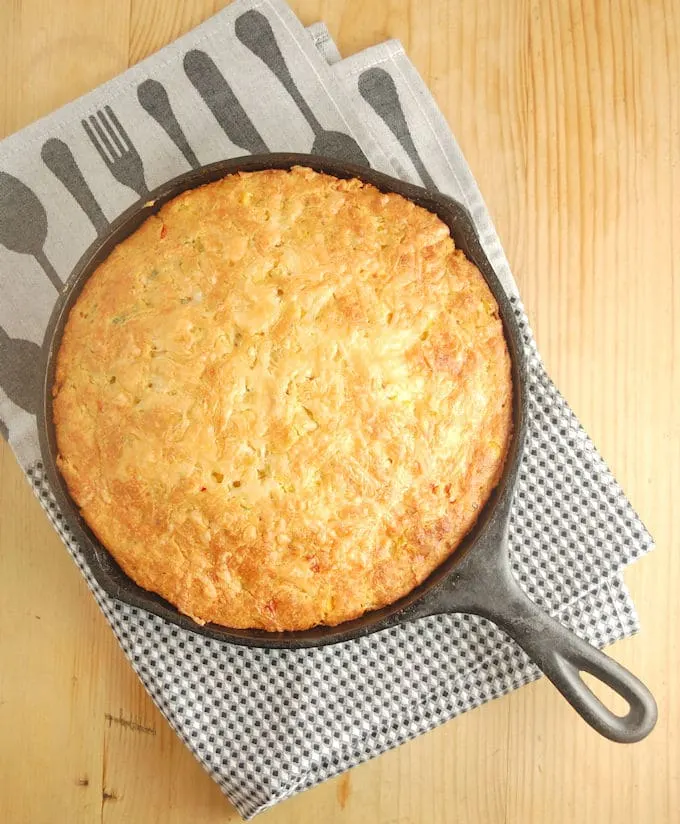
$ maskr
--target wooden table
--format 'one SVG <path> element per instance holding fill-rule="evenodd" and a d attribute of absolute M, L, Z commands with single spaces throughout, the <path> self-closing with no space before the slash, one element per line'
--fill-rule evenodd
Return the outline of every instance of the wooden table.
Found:
<path fill-rule="evenodd" d="M 659 700 L 660 722 L 651 737 L 633 748 L 612 744 L 594 734 L 544 681 L 496 701 L 261 816 L 261 822 L 343 822 L 381 824 L 605 822 L 663 824 L 680 821 L 680 546 L 671 508 L 680 494 L 680 282 L 680 2 L 529 1 L 299 0 L 291 3 L 305 24 L 324 18 L 345 55 L 391 36 L 400 38 L 443 109 L 479 181 L 508 254 L 547 365 L 656 538 L 659 549 L 625 574 L 642 619 L 642 635 L 616 645 L 612 653 L 646 680 Z M 8 448 L 0 443 L 0 821 L 15 824 L 237 821 L 236 813 L 153 706 L 124 657 L 76 569 L 32 495 Z M 223 3 L 210 0 L 7 0 L 0 4 L 0 134 L 8 134 L 124 70 L 212 14 Z"/>

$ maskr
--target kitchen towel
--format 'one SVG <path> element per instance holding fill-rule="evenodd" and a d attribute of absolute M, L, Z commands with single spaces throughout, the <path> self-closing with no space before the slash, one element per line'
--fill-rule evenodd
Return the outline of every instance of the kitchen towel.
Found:
<path fill-rule="evenodd" d="M 503 251 L 471 173 L 432 98 L 398 42 L 390 41 L 342 61 L 323 24 L 306 31 L 282 0 L 238 0 L 210 20 L 115 79 L 0 143 L 0 425 L 47 513 L 82 572 L 136 672 L 169 722 L 245 818 L 540 675 L 522 652 L 488 621 L 463 615 L 433 617 L 343 645 L 303 651 L 250 650 L 205 639 L 110 598 L 97 586 L 53 497 L 42 468 L 35 416 L 40 394 L 43 337 L 57 294 L 83 252 L 117 215 L 161 183 L 193 167 L 227 157 L 267 151 L 312 151 L 367 163 L 377 169 L 440 190 L 464 203 L 474 216 L 485 250 L 513 301 L 524 335 L 530 367 L 530 429 L 509 529 L 513 569 L 531 597 L 598 647 L 637 631 L 637 618 L 620 570 L 651 548 L 651 539 L 563 398 L 545 373 Z M 106 141 L 118 141 L 120 160 L 112 164 Z"/>

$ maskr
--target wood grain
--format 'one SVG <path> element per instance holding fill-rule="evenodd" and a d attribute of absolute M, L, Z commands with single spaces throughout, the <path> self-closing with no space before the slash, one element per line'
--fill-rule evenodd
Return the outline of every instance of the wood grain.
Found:
<path fill-rule="evenodd" d="M 355 824 L 441 824 L 454 821 L 496 824 L 596 822 L 674 824 L 680 808 L 680 547 L 672 510 L 680 492 L 680 361 L 678 259 L 680 236 L 680 3 L 658 0 L 482 0 L 473 4 L 457 0 L 296 0 L 291 4 L 305 23 L 325 18 L 344 55 L 391 36 L 400 38 L 440 104 L 479 181 L 517 277 L 547 366 L 658 541 L 658 550 L 629 571 L 626 577 L 640 611 L 643 634 L 615 646 L 613 655 L 642 675 L 658 697 L 661 721 L 651 737 L 633 748 L 611 744 L 587 729 L 547 683 L 538 683 L 463 717 L 264 814 L 262 822 L 351 822 Z M 0 821 L 36 824 L 58 822 L 229 822 L 239 818 L 153 706 L 123 656 L 70 559 L 46 521 L 6 446 L 0 444 Z M 0 134 L 8 134 L 124 69 L 212 14 L 222 3 L 205 0 L 61 0 L 9 0 L 1 5 Z"/>

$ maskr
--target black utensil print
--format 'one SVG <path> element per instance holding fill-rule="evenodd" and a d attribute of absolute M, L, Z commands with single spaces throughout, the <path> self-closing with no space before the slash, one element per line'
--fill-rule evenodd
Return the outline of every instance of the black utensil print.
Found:
<path fill-rule="evenodd" d="M 184 60 L 185 73 L 231 142 L 252 154 L 268 153 L 269 150 L 229 85 L 209 55 L 199 50 L 192 50 L 185 55 Z"/>
<path fill-rule="evenodd" d="M 295 84 L 278 45 L 273 31 L 266 17 L 258 11 L 250 10 L 239 16 L 235 22 L 235 33 L 240 42 L 264 62 L 282 84 L 294 101 L 315 134 L 315 138 L 312 148 L 312 154 L 325 155 L 362 165 L 369 165 L 367 159 L 356 141 L 350 136 L 342 132 L 325 130 L 318 120 Z"/>
<path fill-rule="evenodd" d="M 9 441 L 9 431 L 4 421 L 0 418 L 0 437 L 4 438 L 5 441 Z"/>
<path fill-rule="evenodd" d="M 33 256 L 43 269 L 57 291 L 61 291 L 62 283 L 56 271 L 48 259 L 43 249 L 47 236 L 48 223 L 46 211 L 37 196 L 23 182 L 9 174 L 0 171 L 0 243 L 12 251 Z"/>
<path fill-rule="evenodd" d="M 163 85 L 157 81 L 150 79 L 141 83 L 137 89 L 138 100 L 147 113 L 159 124 L 177 147 L 182 153 L 189 164 L 194 169 L 199 168 L 200 164 L 187 139 L 172 109 L 168 95 Z"/>
<path fill-rule="evenodd" d="M 40 400 L 40 390 L 42 374 L 43 356 L 41 348 L 33 342 L 18 338 L 11 338 L 4 329 L 0 326 L 0 385 L 10 399 L 17 405 L 32 414 L 37 414 Z"/>
<path fill-rule="evenodd" d="M 137 150 L 111 107 L 107 105 L 95 115 L 91 115 L 88 120 L 83 119 L 81 123 L 89 138 L 113 177 L 122 184 L 132 189 L 143 199 L 148 198 L 149 190 L 145 180 L 143 162 Z"/>
<path fill-rule="evenodd" d="M 358 86 L 361 95 L 377 113 L 397 139 L 410 158 L 420 177 L 425 187 L 437 191 L 437 187 L 425 166 L 414 144 L 399 98 L 395 83 L 390 74 L 383 69 L 375 67 L 362 72 L 359 77 Z"/>
<path fill-rule="evenodd" d="M 98 234 L 102 234 L 108 229 L 109 223 L 93 194 L 74 158 L 69 146 L 64 142 L 58 139 L 48 139 L 41 149 L 41 156 L 44 163 L 71 194 L 90 220 Z"/>

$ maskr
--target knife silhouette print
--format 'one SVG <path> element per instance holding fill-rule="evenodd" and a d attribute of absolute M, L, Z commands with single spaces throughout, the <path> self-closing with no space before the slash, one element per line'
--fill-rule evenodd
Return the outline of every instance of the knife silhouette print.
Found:
<path fill-rule="evenodd" d="M 41 151 L 42 160 L 48 168 L 67 189 L 90 220 L 98 234 L 102 234 L 108 229 L 109 223 L 85 179 L 68 145 L 59 139 L 49 139 L 44 144 Z"/>
<path fill-rule="evenodd" d="M 424 164 L 416 148 L 405 117 L 394 81 L 390 74 L 382 68 L 374 67 L 361 73 L 358 80 L 359 93 L 381 118 L 403 147 L 417 171 L 425 187 L 437 191 L 437 187 Z"/>
<path fill-rule="evenodd" d="M 252 154 L 267 153 L 269 150 L 224 77 L 208 54 L 199 50 L 191 50 L 184 56 L 184 69 L 188 78 L 232 143 Z"/>
<path fill-rule="evenodd" d="M 239 16 L 235 22 L 235 33 L 241 43 L 264 62 L 281 83 L 294 101 L 314 133 L 315 137 L 312 149 L 313 154 L 333 157 L 360 165 L 369 165 L 368 160 L 355 140 L 348 134 L 324 129 L 296 85 L 281 52 L 270 24 L 263 14 L 255 10 L 250 10 Z"/>
<path fill-rule="evenodd" d="M 11 338 L 4 329 L 0 326 L 0 386 L 12 402 L 31 414 L 36 414 L 39 408 L 41 379 L 42 375 L 43 356 L 41 348 L 33 342 L 18 338 Z"/>
<path fill-rule="evenodd" d="M 32 255 L 43 269 L 56 290 L 61 291 L 62 283 L 57 273 L 44 252 L 44 246 L 47 236 L 48 224 L 46 211 L 37 196 L 20 180 L 7 173 L 0 171 L 0 243 L 10 250 L 18 253 Z"/>
<path fill-rule="evenodd" d="M 191 167 L 195 169 L 199 168 L 200 164 L 185 135 L 174 113 L 165 87 L 158 81 L 150 79 L 141 83 L 137 88 L 137 94 L 140 104 L 144 109 L 163 129 L 184 156 Z"/>

